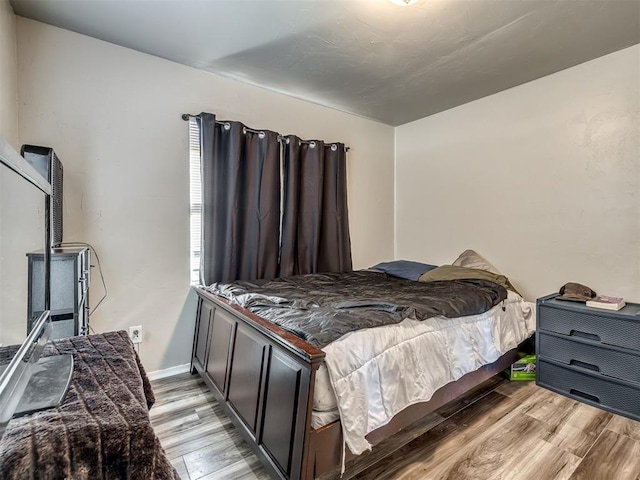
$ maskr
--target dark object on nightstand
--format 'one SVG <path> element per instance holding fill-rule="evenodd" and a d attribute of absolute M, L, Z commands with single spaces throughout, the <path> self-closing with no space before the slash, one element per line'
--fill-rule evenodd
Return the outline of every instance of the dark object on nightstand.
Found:
<path fill-rule="evenodd" d="M 640 304 L 629 303 L 619 311 L 608 311 L 588 307 L 583 304 L 558 301 L 556 293 L 537 300 L 537 324 L 536 337 L 537 371 L 536 384 L 574 399 L 635 420 L 640 420 Z"/>
<path fill-rule="evenodd" d="M 569 282 L 561 287 L 559 291 L 560 296 L 555 297 L 559 300 L 568 301 L 584 302 L 591 299 L 596 297 L 597 293 L 590 288 L 584 285 L 577 283 L 573 282 Z"/>

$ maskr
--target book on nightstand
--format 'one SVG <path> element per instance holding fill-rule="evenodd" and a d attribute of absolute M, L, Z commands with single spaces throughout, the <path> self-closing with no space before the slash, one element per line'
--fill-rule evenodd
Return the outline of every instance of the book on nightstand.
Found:
<path fill-rule="evenodd" d="M 586 300 L 586 306 L 596 308 L 611 310 L 616 311 L 621 309 L 626 305 L 624 299 L 619 297 L 605 296 L 601 295 L 596 297 L 591 300 Z"/>

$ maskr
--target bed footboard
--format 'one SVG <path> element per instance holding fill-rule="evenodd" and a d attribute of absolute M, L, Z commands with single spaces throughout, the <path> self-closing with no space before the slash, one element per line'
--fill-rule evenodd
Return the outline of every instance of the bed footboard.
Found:
<path fill-rule="evenodd" d="M 275 478 L 299 480 L 305 478 L 310 439 L 310 426 L 316 370 L 325 357 L 323 352 L 273 324 L 201 289 L 196 289 L 199 297 L 191 366 L 192 373 L 199 373 L 212 390 L 216 398 L 254 452 Z"/>
<path fill-rule="evenodd" d="M 274 477 L 289 480 L 302 480 L 338 478 L 341 464 L 342 446 L 342 432 L 338 421 L 316 430 L 311 427 L 311 419 L 316 370 L 324 359 L 326 353 L 283 329 L 219 297 L 197 288 L 199 299 L 191 365 L 191 373 L 199 373 L 212 390 L 216 398 L 254 452 Z M 370 433 L 367 438 L 375 446 L 372 452 L 355 457 L 346 451 L 347 470 L 344 478 L 349 478 L 385 457 L 423 433 L 431 427 L 428 414 L 485 381 L 505 368 L 516 360 L 517 354 L 515 349 L 506 353 L 493 364 L 486 365 L 437 390 L 430 401 L 411 406 L 399 413 L 386 425 Z"/>

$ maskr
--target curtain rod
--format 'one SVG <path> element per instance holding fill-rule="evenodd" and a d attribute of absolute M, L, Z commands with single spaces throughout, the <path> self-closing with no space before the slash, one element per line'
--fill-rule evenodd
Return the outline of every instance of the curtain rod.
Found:
<path fill-rule="evenodd" d="M 191 118 L 200 118 L 199 115 L 195 115 L 186 113 L 181 115 L 182 120 L 187 121 Z M 264 136 L 264 132 L 259 130 L 252 129 L 244 126 L 244 131 L 253 133 Z M 229 122 L 215 120 L 216 125 L 222 125 L 227 129 L 231 128 Z M 315 141 L 301 140 L 301 143 L 308 144 L 315 146 Z M 278 133 L 277 141 L 281 142 L 286 139 L 286 137 Z M 345 151 L 348 152 L 351 148 L 345 145 Z"/>

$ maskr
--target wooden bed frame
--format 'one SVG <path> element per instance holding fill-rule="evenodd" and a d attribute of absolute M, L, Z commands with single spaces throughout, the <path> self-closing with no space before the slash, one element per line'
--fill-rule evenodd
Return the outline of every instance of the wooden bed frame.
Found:
<path fill-rule="evenodd" d="M 191 372 L 200 374 L 237 428 L 268 471 L 276 478 L 294 480 L 338 478 L 341 466 L 342 434 L 339 420 L 316 430 L 311 425 L 316 370 L 326 357 L 324 352 L 274 324 L 201 288 L 195 288 L 199 296 L 191 366 Z M 391 422 L 367 435 L 368 441 L 374 446 L 404 429 L 408 429 L 425 416 L 497 374 L 516 360 L 516 350 L 512 350 L 492 364 L 484 366 L 437 390 L 430 401 L 408 407 L 393 418 Z M 376 454 L 375 446 L 371 454 L 366 454 L 367 462 L 360 461 L 347 450 L 346 479 L 385 457 Z M 406 443 L 416 436 L 406 436 Z"/>

